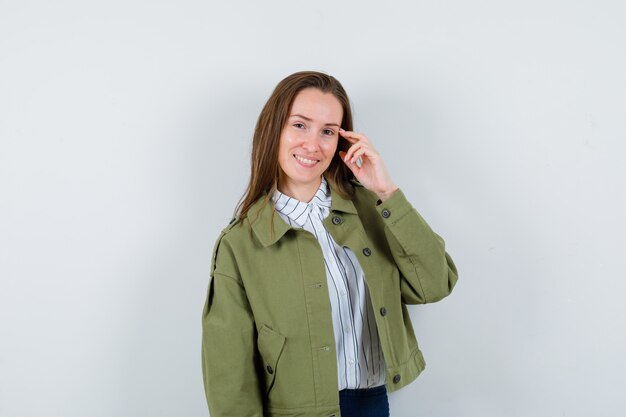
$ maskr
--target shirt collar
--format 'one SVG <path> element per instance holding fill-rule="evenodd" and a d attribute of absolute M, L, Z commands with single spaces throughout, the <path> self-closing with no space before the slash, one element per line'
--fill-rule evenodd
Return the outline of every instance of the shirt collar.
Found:
<path fill-rule="evenodd" d="M 323 214 L 330 208 L 332 199 L 325 177 L 323 175 L 321 182 L 313 198 L 307 203 L 291 197 L 277 190 L 275 192 L 272 199 L 275 205 L 276 210 L 287 217 L 301 227 L 305 224 L 308 214 L 315 205 Z"/>

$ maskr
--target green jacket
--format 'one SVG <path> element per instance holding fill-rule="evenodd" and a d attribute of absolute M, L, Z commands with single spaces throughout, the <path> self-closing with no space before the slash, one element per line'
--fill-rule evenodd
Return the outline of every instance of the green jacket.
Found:
<path fill-rule="evenodd" d="M 337 366 L 331 308 L 322 251 L 314 235 L 305 230 L 292 228 L 274 212 L 274 235 L 270 236 L 271 203 L 264 206 L 257 220 L 253 219 L 262 198 L 252 206 L 247 219 L 235 218 L 223 229 L 214 245 L 209 286 L 203 312 L 202 362 L 205 391 L 211 417 L 256 417 L 286 416 L 319 417 L 340 417 Z M 457 269 L 445 249 L 443 239 L 431 230 L 399 188 L 382 204 L 377 195 L 352 179 L 348 186 L 355 189 L 354 200 L 347 200 L 334 193 L 332 183 L 328 182 L 332 197 L 330 213 L 324 220 L 325 227 L 338 244 L 352 249 L 360 263 L 368 286 L 387 369 L 387 391 L 392 392 L 412 382 L 426 366 L 416 340 L 406 305 L 436 302 L 449 294 L 457 281 Z"/>

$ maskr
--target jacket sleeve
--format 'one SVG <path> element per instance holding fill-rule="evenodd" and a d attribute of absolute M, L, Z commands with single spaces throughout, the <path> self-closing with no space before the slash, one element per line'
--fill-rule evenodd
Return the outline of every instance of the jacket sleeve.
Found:
<path fill-rule="evenodd" d="M 406 198 L 402 190 L 398 188 L 390 197 L 383 202 L 378 199 L 375 207 L 384 222 L 384 231 L 393 257 L 401 273 L 401 291 L 403 302 L 407 304 L 420 304 L 436 302 L 450 294 L 458 279 L 457 269 L 451 257 L 445 250 L 445 242 L 439 235 L 432 231 L 427 223 Z"/>
<path fill-rule="evenodd" d="M 221 234 L 215 245 L 207 296 L 202 315 L 202 364 L 204 387 L 209 410 L 211 417 L 239 416 L 244 417 L 263 417 L 262 396 L 256 369 L 257 359 L 256 339 L 257 335 L 254 319 L 244 288 L 237 274 L 230 248 L 223 241 L 219 251 Z"/>

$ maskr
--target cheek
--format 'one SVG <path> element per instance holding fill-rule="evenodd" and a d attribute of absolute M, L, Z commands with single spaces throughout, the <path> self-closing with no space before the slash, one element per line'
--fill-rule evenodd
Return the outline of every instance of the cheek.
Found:
<path fill-rule="evenodd" d="M 321 146 L 324 151 L 325 154 L 329 155 L 333 155 L 336 151 L 338 144 L 338 143 L 337 139 L 333 140 L 330 140 L 326 142 L 324 142 Z"/>
<path fill-rule="evenodd" d="M 281 136 L 279 148 L 288 153 L 289 149 L 293 148 L 298 141 L 296 135 L 291 134 L 287 132 L 288 133 L 285 133 Z"/>
<path fill-rule="evenodd" d="M 283 133 L 280 138 L 279 145 L 279 156 L 283 156 L 286 155 L 291 147 L 291 142 L 292 142 L 288 134 Z"/>

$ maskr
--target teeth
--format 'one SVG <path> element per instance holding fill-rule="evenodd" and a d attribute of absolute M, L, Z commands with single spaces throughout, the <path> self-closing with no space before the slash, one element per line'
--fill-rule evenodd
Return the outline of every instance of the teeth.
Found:
<path fill-rule="evenodd" d="M 297 159 L 302 162 L 306 164 L 313 164 L 317 162 L 316 160 L 311 160 L 303 158 L 297 155 L 294 155 L 296 159 Z"/>

